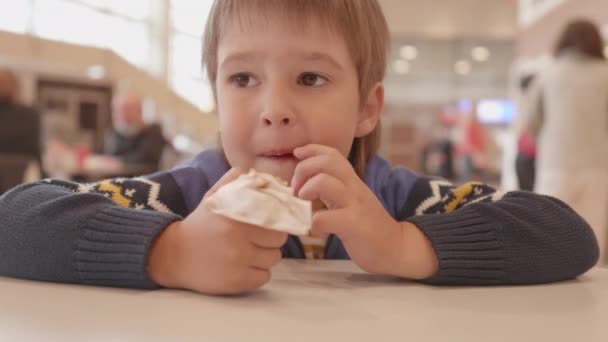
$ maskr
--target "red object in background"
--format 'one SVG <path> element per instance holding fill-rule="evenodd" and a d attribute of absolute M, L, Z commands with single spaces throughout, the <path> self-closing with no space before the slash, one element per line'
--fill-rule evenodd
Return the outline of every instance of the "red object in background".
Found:
<path fill-rule="evenodd" d="M 457 125 L 459 120 L 460 113 L 454 109 L 447 108 L 445 109 L 439 113 L 438 118 L 439 123 L 444 127 L 453 127 Z"/>
<path fill-rule="evenodd" d="M 463 155 L 472 155 L 478 153 L 485 153 L 486 143 L 485 138 L 486 140 L 484 128 L 475 120 L 471 120 L 462 127 L 463 131 L 463 140 L 461 144 L 459 149 L 459 153 Z"/>
<path fill-rule="evenodd" d="M 530 158 L 535 158 L 536 156 L 536 144 L 534 140 L 528 131 L 525 131 L 519 136 L 518 141 L 518 151 L 522 154 Z"/>
<path fill-rule="evenodd" d="M 85 161 L 90 153 L 90 148 L 87 146 L 78 146 L 74 149 L 76 157 L 76 162 L 78 169 L 83 169 Z"/>

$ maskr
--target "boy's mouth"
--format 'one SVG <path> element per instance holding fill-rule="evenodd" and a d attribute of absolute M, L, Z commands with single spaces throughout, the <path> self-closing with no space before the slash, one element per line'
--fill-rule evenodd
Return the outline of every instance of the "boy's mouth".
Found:
<path fill-rule="evenodd" d="M 281 161 L 295 160 L 296 159 L 294 155 L 293 154 L 293 149 L 283 149 L 281 150 L 275 150 L 263 153 L 262 157 L 274 160 Z"/>

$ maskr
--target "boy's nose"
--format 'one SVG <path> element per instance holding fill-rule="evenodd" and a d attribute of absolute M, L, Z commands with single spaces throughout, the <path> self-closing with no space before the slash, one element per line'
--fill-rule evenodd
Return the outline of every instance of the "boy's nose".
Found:
<path fill-rule="evenodd" d="M 261 116 L 263 125 L 268 127 L 273 126 L 277 127 L 290 126 L 294 125 L 296 120 L 295 114 L 289 103 L 287 94 L 284 94 L 284 91 L 277 90 L 268 96 L 264 112 Z"/>
<path fill-rule="evenodd" d="M 288 115 L 284 115 L 278 114 L 275 115 L 271 114 L 269 115 L 265 115 L 263 118 L 263 122 L 265 126 L 274 126 L 272 125 L 288 126 L 293 123 L 293 119 Z"/>

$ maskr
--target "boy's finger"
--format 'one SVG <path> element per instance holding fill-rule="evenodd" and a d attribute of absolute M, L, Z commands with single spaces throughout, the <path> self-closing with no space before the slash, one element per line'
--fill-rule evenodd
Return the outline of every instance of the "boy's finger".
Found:
<path fill-rule="evenodd" d="M 343 209 L 336 210 L 325 210 L 314 213 L 313 216 L 311 234 L 313 236 L 325 236 L 331 234 L 336 235 L 343 240 L 347 237 L 349 231 L 352 227 L 349 223 L 347 210 Z"/>
<path fill-rule="evenodd" d="M 216 192 L 224 185 L 233 181 L 239 177 L 241 175 L 245 173 L 240 169 L 238 168 L 232 168 L 219 180 L 209 189 L 205 195 L 205 198 L 211 195 Z"/>
<path fill-rule="evenodd" d="M 338 151 L 334 148 L 319 144 L 309 144 L 304 146 L 296 148 L 293 152 L 294 156 L 299 159 L 302 160 L 315 156 L 325 154 L 335 157 L 342 156 Z"/>
<path fill-rule="evenodd" d="M 255 248 L 252 256 L 250 262 L 250 266 L 260 269 L 265 270 L 269 270 L 278 263 L 279 263 L 282 257 L 281 250 L 276 248 L 274 249 L 259 248 Z"/>
<path fill-rule="evenodd" d="M 281 248 L 287 241 L 288 237 L 288 233 L 259 227 L 250 226 L 254 229 L 250 229 L 248 235 L 251 242 L 256 246 L 260 248 L 272 249 L 273 248 Z"/>
<path fill-rule="evenodd" d="M 265 284 L 271 280 L 271 273 L 268 269 L 264 269 L 258 268 L 252 266 L 245 269 L 240 282 L 241 288 L 237 289 L 236 293 L 240 293 L 257 289 L 261 287 Z"/>
<path fill-rule="evenodd" d="M 295 169 L 291 184 L 294 194 L 298 194 L 302 186 L 311 178 L 319 174 L 324 173 L 335 177 L 345 182 L 349 176 L 355 175 L 354 170 L 345 158 L 341 156 L 337 157 L 327 154 L 323 154 L 321 155 L 317 155 L 301 161 L 297 165 Z"/>
<path fill-rule="evenodd" d="M 323 202 L 328 209 L 338 209 L 347 207 L 350 199 L 347 189 L 344 183 L 335 177 L 324 173 L 313 176 L 299 189 L 298 197 L 305 200 L 313 201 L 319 199 Z"/>

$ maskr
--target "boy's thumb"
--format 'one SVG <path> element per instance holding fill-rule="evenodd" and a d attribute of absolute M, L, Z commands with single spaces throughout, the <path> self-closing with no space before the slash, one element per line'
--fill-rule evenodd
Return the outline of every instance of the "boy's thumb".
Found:
<path fill-rule="evenodd" d="M 219 180 L 208 190 L 204 197 L 205 198 L 209 197 L 210 196 L 216 192 L 223 186 L 235 180 L 239 177 L 244 173 L 241 169 L 237 168 L 232 168 Z"/>

